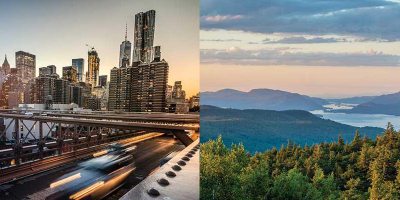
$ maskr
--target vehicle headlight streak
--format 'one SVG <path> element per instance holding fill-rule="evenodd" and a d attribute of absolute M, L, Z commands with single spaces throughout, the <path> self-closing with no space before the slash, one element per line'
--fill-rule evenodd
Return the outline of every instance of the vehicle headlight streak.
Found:
<path fill-rule="evenodd" d="M 63 179 L 50 184 L 50 188 L 54 188 L 65 184 L 77 179 L 81 178 L 81 174 L 79 173 L 74 175 L 73 175 Z"/>
<path fill-rule="evenodd" d="M 89 193 L 93 191 L 97 188 L 102 186 L 103 184 L 104 186 L 104 181 L 99 181 L 101 182 L 97 182 L 86 188 L 70 196 L 70 199 L 78 200 L 84 197 Z"/>
<path fill-rule="evenodd" d="M 106 150 L 102 150 L 104 151 L 97 152 L 93 154 L 93 157 L 98 157 L 106 154 L 109 152 Z"/>

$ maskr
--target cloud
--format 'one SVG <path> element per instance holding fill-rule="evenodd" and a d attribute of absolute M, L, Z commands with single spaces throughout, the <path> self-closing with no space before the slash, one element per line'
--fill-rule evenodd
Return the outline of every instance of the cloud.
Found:
<path fill-rule="evenodd" d="M 311 2 L 308 0 L 256 0 L 252 1 L 234 0 L 201 0 L 201 29 L 205 30 L 211 29 L 239 30 L 260 33 L 285 33 L 296 34 L 319 35 L 335 34 L 338 35 L 351 35 L 369 38 L 380 38 L 386 40 L 400 40 L 400 3 L 391 1 L 377 0 L 348 1 L 338 0 L 315 0 Z M 233 16 L 241 16 L 233 20 Z"/>
<path fill-rule="evenodd" d="M 400 56 L 385 54 L 371 50 L 364 53 L 336 53 L 314 52 L 289 52 L 284 48 L 253 50 L 246 50 L 235 47 L 223 50 L 209 49 L 201 50 L 201 63 L 208 63 L 230 64 L 245 65 L 283 65 L 306 66 L 345 66 L 349 67 L 356 66 L 385 66 L 400 67 Z"/>
<path fill-rule="evenodd" d="M 300 36 L 298 37 L 287 37 L 274 41 L 268 38 L 263 41 L 265 43 L 273 43 L 292 44 L 297 44 L 316 43 L 330 43 L 343 42 L 347 42 L 347 40 L 342 38 L 327 38 L 319 37 L 307 38 Z"/>
<path fill-rule="evenodd" d="M 235 39 L 200 39 L 200 41 L 211 42 L 240 42 L 243 40 Z"/>
<path fill-rule="evenodd" d="M 213 23 L 218 22 L 231 21 L 243 19 L 243 16 L 241 15 L 210 15 L 208 16 L 202 16 L 202 17 L 204 20 L 205 21 Z"/>

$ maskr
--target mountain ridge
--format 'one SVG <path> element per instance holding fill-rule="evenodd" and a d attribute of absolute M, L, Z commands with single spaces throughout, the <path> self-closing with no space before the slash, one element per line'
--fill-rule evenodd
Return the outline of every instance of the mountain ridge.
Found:
<path fill-rule="evenodd" d="M 201 113 L 202 113 L 201 125 L 202 131 L 202 142 L 217 138 L 218 135 L 222 135 L 227 145 L 234 143 L 243 143 L 251 152 L 262 151 L 274 147 L 278 148 L 283 144 L 287 144 L 288 140 L 300 145 L 309 145 L 322 142 L 336 141 L 340 134 L 346 141 L 351 141 L 357 129 L 361 134 L 373 138 L 378 134 L 382 133 L 385 129 L 373 127 L 356 127 L 321 118 L 307 111 L 301 110 L 276 111 L 272 110 L 248 109 L 243 110 L 228 108 L 221 108 L 214 106 L 203 105 Z"/>
<path fill-rule="evenodd" d="M 291 110 L 295 109 L 306 110 L 311 110 L 322 109 L 324 104 L 328 103 L 327 101 L 321 98 L 312 97 L 296 93 L 279 90 L 268 89 L 264 88 L 257 89 L 253 89 L 247 92 L 231 89 L 224 89 L 213 92 L 201 92 L 201 105 L 212 105 L 220 107 L 228 108 L 245 109 L 255 109 L 278 110 Z"/>

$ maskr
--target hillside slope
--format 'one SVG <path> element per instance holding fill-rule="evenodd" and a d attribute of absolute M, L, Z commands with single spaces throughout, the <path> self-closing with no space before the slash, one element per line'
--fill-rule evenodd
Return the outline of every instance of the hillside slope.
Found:
<path fill-rule="evenodd" d="M 226 89 L 213 92 L 205 92 L 201 93 L 201 105 L 211 105 L 225 108 L 246 109 L 254 109 L 277 110 L 312 110 L 323 109 L 322 105 L 327 104 L 326 100 L 320 98 L 316 98 L 289 92 L 277 90 L 265 89 L 254 89 L 248 92 L 244 92 L 236 90 L 230 89 Z"/>
<path fill-rule="evenodd" d="M 352 139 L 357 128 L 361 135 L 366 135 L 373 138 L 378 134 L 383 132 L 382 128 L 368 127 L 361 128 L 338 123 L 330 120 L 322 119 L 306 111 L 296 110 L 281 111 L 261 110 L 250 109 L 252 110 L 224 109 L 212 106 L 203 106 L 201 112 L 201 140 L 204 142 L 210 139 L 215 139 L 218 135 L 222 135 L 226 144 L 237 143 L 243 143 L 250 152 L 261 151 L 271 148 L 275 146 L 279 148 L 282 144 L 286 144 L 290 140 L 301 145 L 325 142 L 336 141 L 340 133 L 347 142 Z"/>

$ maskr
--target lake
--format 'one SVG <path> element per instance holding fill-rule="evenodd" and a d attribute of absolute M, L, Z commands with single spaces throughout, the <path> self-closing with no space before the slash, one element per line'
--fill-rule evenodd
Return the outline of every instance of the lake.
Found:
<path fill-rule="evenodd" d="M 381 114 L 355 114 L 353 113 L 349 114 L 347 113 L 329 112 L 331 110 L 337 110 L 350 109 L 357 104 L 330 104 L 323 106 L 327 109 L 323 110 L 319 110 L 311 111 L 311 113 L 321 116 L 325 119 L 329 119 L 337 122 L 354 126 L 361 127 L 369 126 L 373 127 L 377 127 L 386 128 L 389 121 L 392 123 L 396 130 L 400 130 L 400 116 L 387 115 Z"/>

